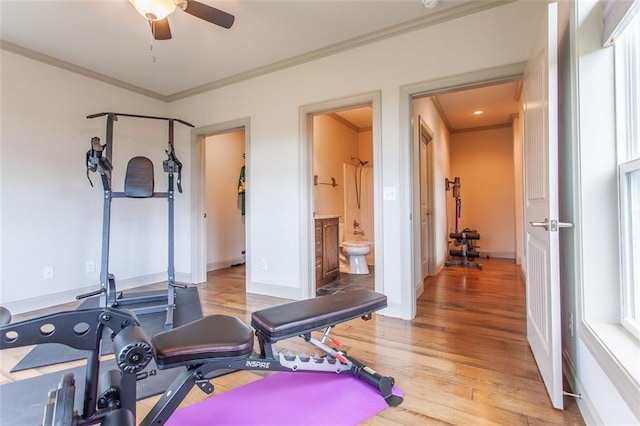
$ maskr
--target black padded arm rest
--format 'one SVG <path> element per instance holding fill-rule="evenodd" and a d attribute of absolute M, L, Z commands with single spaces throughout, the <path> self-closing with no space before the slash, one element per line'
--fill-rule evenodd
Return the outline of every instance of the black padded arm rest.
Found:
<path fill-rule="evenodd" d="M 258 311 L 253 313 L 251 325 L 263 336 L 268 340 L 272 342 L 304 334 L 356 318 L 364 316 L 387 306 L 387 299 L 385 295 L 368 290 L 357 290 L 348 292 L 288 303 Z"/>

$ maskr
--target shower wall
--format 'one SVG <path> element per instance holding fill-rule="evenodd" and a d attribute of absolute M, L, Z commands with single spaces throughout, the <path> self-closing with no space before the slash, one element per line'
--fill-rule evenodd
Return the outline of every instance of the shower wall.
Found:
<path fill-rule="evenodd" d="M 373 193 L 373 167 L 368 165 L 363 166 L 343 163 L 344 195 L 344 240 L 362 240 L 374 243 L 374 216 Z M 374 252 L 375 244 L 372 244 L 372 251 L 367 257 L 367 263 L 373 266 Z M 355 233 L 354 221 L 357 221 L 359 225 L 359 230 L 365 233 L 360 235 Z"/>

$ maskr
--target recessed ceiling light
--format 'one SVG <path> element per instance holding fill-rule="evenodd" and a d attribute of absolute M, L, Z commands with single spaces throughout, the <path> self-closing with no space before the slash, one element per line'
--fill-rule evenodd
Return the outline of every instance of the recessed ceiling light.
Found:
<path fill-rule="evenodd" d="M 473 115 L 480 115 L 484 113 L 484 110 L 475 110 L 474 112 L 473 110 Z"/>
<path fill-rule="evenodd" d="M 439 1 L 440 0 L 421 0 L 423 6 L 428 9 L 431 9 L 436 7 Z"/>

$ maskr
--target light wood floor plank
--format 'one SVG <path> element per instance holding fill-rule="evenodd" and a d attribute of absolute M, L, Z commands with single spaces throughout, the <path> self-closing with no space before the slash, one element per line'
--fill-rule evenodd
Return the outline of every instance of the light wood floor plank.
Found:
<path fill-rule="evenodd" d="M 342 342 L 346 351 L 384 375 L 392 375 L 406 396 L 400 407 L 388 408 L 364 423 L 369 426 L 390 425 L 553 425 L 584 425 L 576 404 L 571 398 L 565 398 L 566 409 L 560 412 L 552 407 L 526 340 L 525 291 L 519 267 L 512 262 L 498 259 L 483 260 L 484 269 L 457 267 L 447 267 L 437 276 L 425 279 L 423 294 L 417 299 L 417 316 L 412 322 L 376 314 L 371 321 L 353 320 L 337 326 L 332 334 Z M 245 267 L 234 267 L 209 273 L 207 283 L 197 285 L 204 314 L 223 314 L 235 316 L 249 324 L 253 311 L 288 302 L 284 299 L 245 293 Z M 24 348 L 3 351 L 0 363 L 0 384 L 32 377 L 72 366 L 68 364 L 41 368 L 13 374 L 8 372 L 29 350 Z M 213 379 L 217 395 L 259 379 L 269 373 L 241 371 Z M 278 350 L 285 348 L 293 352 L 304 351 L 311 356 L 316 351 L 299 338 L 276 344 Z M 153 397 L 138 403 L 138 418 L 142 419 L 159 397 Z M 181 406 L 193 404 L 208 396 L 194 388 Z M 50 310 L 74 309 L 77 304 L 70 304 Z M 39 315 L 32 314 L 16 316 L 15 321 Z M 144 289 L 162 288 L 161 284 Z M 350 277 L 343 275 L 346 283 Z"/>

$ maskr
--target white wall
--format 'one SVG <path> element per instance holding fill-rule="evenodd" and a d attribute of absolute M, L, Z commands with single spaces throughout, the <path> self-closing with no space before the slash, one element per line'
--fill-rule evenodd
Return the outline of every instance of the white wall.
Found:
<path fill-rule="evenodd" d="M 303 242 L 300 236 L 306 234 L 308 217 L 301 217 L 300 207 L 306 190 L 300 185 L 299 163 L 303 155 L 298 126 L 298 108 L 303 105 L 381 90 L 382 106 L 379 112 L 382 125 L 380 156 L 383 187 L 396 188 L 397 199 L 382 201 L 383 231 L 382 240 L 384 265 L 383 287 L 390 304 L 388 314 L 407 316 L 412 303 L 410 295 L 402 293 L 402 285 L 411 281 L 411 259 L 410 188 L 402 186 L 407 168 L 398 142 L 403 124 L 398 119 L 400 87 L 409 83 L 430 80 L 525 60 L 531 48 L 531 38 L 540 23 L 541 5 L 535 2 L 518 2 L 381 41 L 171 103 L 171 113 L 186 117 L 200 126 L 251 116 L 251 160 L 253 181 L 250 230 L 252 237 L 251 258 L 269 258 L 269 269 L 265 271 L 258 264 L 250 265 L 249 277 L 262 285 L 286 288 L 294 298 L 302 286 L 308 286 L 306 273 L 300 269 Z"/>
<path fill-rule="evenodd" d="M 514 150 L 513 132 L 509 127 L 460 133 L 451 135 L 450 151 L 451 165 L 451 177 L 461 177 L 460 199 L 461 203 L 461 213 L 458 226 L 459 231 L 467 228 L 477 230 L 481 238 L 477 243 L 479 251 L 492 257 L 515 259 L 515 213 Z M 455 211 L 453 216 L 449 217 L 449 228 L 452 233 L 455 229 Z M 449 203 L 454 204 L 451 191 L 449 192 Z"/>
<path fill-rule="evenodd" d="M 238 186 L 241 167 L 244 165 L 245 141 L 245 134 L 243 130 L 207 137 L 205 141 L 206 172 L 205 177 L 206 198 L 207 258 L 207 270 L 214 270 L 245 262 L 242 250 L 245 250 L 245 218 L 242 214 Z"/>
<path fill-rule="evenodd" d="M 85 171 L 85 154 L 92 136 L 99 136 L 105 141 L 106 118 L 86 119 L 86 115 L 106 111 L 165 116 L 168 109 L 166 104 L 2 50 L 1 99 L 2 106 L 0 192 L 2 198 L 0 294 L 0 303 L 7 305 L 16 313 L 73 300 L 77 293 L 99 289 L 99 279 L 102 226 L 102 191 L 99 176 L 91 175 L 95 188 L 90 187 Z M 121 288 L 166 279 L 167 200 L 114 200 L 112 217 L 111 268 Z M 167 141 L 167 122 L 121 118 L 114 125 L 114 191 L 122 191 L 126 163 L 132 156 L 143 155 L 153 160 L 155 168 L 155 191 L 166 191 L 167 183 L 162 167 Z M 188 273 L 190 254 L 188 248 L 189 216 L 184 194 L 176 194 L 176 246 L 176 270 Z M 188 128 L 176 123 L 176 149 L 178 157 L 188 166 Z M 54 267 L 54 280 L 43 280 L 43 267 Z M 85 273 L 85 261 L 96 261 L 95 273 Z"/>

